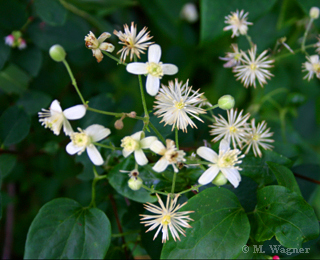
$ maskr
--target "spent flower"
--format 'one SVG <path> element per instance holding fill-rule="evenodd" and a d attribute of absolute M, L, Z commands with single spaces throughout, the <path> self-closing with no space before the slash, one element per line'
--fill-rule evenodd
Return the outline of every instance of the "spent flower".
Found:
<path fill-rule="evenodd" d="M 149 34 L 151 32 L 146 32 L 148 27 L 144 27 L 137 36 L 137 26 L 132 21 L 131 25 L 131 29 L 129 29 L 129 27 L 126 23 L 124 26 L 124 32 L 114 30 L 114 34 L 118 37 L 120 41 L 119 44 L 120 44 L 124 45 L 121 50 L 117 52 L 117 54 L 121 53 L 120 59 L 123 63 L 130 52 L 130 60 L 131 62 L 134 56 L 134 55 L 138 58 L 140 59 L 140 53 L 144 54 L 144 50 L 145 50 L 154 42 L 148 42 L 149 40 L 153 38 L 153 36 L 150 37 Z"/>
<path fill-rule="evenodd" d="M 101 125 L 95 124 L 88 127 L 84 130 L 78 128 L 79 132 L 75 132 L 70 135 L 71 141 L 66 147 L 66 151 L 71 155 L 77 154 L 80 155 L 86 150 L 89 157 L 93 164 L 98 165 L 96 166 L 103 165 L 104 161 L 100 153 L 96 147 L 95 147 L 94 143 L 99 141 L 105 138 L 111 133 L 110 129 L 106 128 Z"/>
<path fill-rule="evenodd" d="M 162 243 L 165 243 L 169 238 L 169 229 L 174 240 L 178 239 L 180 241 L 179 233 L 186 237 L 185 232 L 181 227 L 190 228 L 192 227 L 187 223 L 190 221 L 194 221 L 187 214 L 193 213 L 195 211 L 184 211 L 176 212 L 184 206 L 187 202 L 182 203 L 184 204 L 177 204 L 177 200 L 180 194 L 175 195 L 174 199 L 171 198 L 170 194 L 167 195 L 166 207 L 158 194 L 156 194 L 160 207 L 148 202 L 144 204 L 144 208 L 149 211 L 156 214 L 154 215 L 148 215 L 140 214 L 141 218 L 141 223 L 147 226 L 151 226 L 146 232 L 156 229 L 158 227 L 153 239 L 154 240 L 162 229 Z"/>
<path fill-rule="evenodd" d="M 245 35 L 247 34 L 248 26 L 253 24 L 251 22 L 247 22 L 247 18 L 248 12 L 244 14 L 244 10 L 241 10 L 239 13 L 238 9 L 236 12 L 231 12 L 231 15 L 226 16 L 225 19 L 225 23 L 230 25 L 224 27 L 223 31 L 232 30 L 233 33 L 231 37 L 233 38 L 234 36 Z"/>
<path fill-rule="evenodd" d="M 319 55 L 313 55 L 305 58 L 308 60 L 308 61 L 302 64 L 303 71 L 307 71 L 307 75 L 303 78 L 305 79 L 307 78 L 309 82 L 311 78 L 312 80 L 314 73 L 316 76 L 316 77 L 320 79 L 320 66 Z"/>
<path fill-rule="evenodd" d="M 162 86 L 158 94 L 155 98 L 156 99 L 154 109 L 157 110 L 154 114 L 164 118 L 160 121 L 165 123 L 165 125 L 172 125 L 172 130 L 176 127 L 183 130 L 187 132 L 187 127 L 189 124 L 192 128 L 196 126 L 189 116 L 189 115 L 193 117 L 202 122 L 204 122 L 196 115 L 206 113 L 206 111 L 198 106 L 204 101 L 201 97 L 203 94 L 199 94 L 198 91 L 192 92 L 192 87 L 188 87 L 188 81 L 182 85 L 182 80 L 180 83 L 177 78 L 173 84 L 173 81 L 169 81 L 168 87 L 163 85 Z"/>
<path fill-rule="evenodd" d="M 225 57 L 218 57 L 222 60 L 227 61 L 223 66 L 223 67 L 228 68 L 234 67 L 235 66 L 240 65 L 241 61 L 241 57 L 242 55 L 238 48 L 238 45 L 236 44 L 231 44 L 231 48 L 233 49 L 233 52 L 227 52 Z"/>
<path fill-rule="evenodd" d="M 158 44 L 154 44 L 149 47 L 148 52 L 148 62 L 144 63 L 140 62 L 136 62 L 130 63 L 126 66 L 127 72 L 137 75 L 147 74 L 146 86 L 146 90 L 149 95 L 154 96 L 158 93 L 160 85 L 160 80 L 163 75 L 175 75 L 178 71 L 178 67 L 172 64 L 164 64 L 160 62 L 161 54 L 161 48 Z"/>
<path fill-rule="evenodd" d="M 97 60 L 97 62 L 101 62 L 103 58 L 103 54 L 102 54 L 101 50 L 109 52 L 111 52 L 114 50 L 114 46 L 110 43 L 103 42 L 112 35 L 111 34 L 107 32 L 102 33 L 97 40 L 94 34 L 90 31 L 90 33 L 86 36 L 85 37 L 85 45 L 87 48 L 92 50 L 93 55 Z"/>
<path fill-rule="evenodd" d="M 82 118 L 85 115 L 86 111 L 86 107 L 83 105 L 77 105 L 69 108 L 62 111 L 62 109 L 58 100 L 54 100 L 51 104 L 49 110 L 43 109 L 41 110 L 43 111 L 38 113 L 40 119 L 39 120 L 45 127 L 46 128 L 50 128 L 50 130 L 52 130 L 55 135 L 59 135 L 62 127 L 63 126 L 64 133 L 69 136 L 73 131 L 73 130 L 68 120 L 74 120 Z"/>

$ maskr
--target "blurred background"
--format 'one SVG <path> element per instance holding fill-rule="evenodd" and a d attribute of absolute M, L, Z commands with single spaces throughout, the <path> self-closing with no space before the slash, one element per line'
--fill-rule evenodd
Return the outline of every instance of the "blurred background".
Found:
<path fill-rule="evenodd" d="M 236 101 L 235 107 L 249 113 L 259 122 L 265 119 L 274 134 L 274 151 L 294 160 L 293 169 L 305 198 L 315 209 L 320 217 L 320 186 L 297 176 L 302 175 L 316 180 L 320 180 L 320 82 L 316 77 L 310 81 L 303 80 L 302 63 L 306 61 L 305 56 L 299 52 L 276 61 L 271 71 L 274 75 L 263 88 L 245 88 L 234 76 L 231 69 L 223 68 L 224 62 L 218 59 L 231 50 L 230 43 L 238 43 L 240 49 L 247 51 L 250 47 L 245 37 L 231 38 L 231 31 L 223 32 L 225 16 L 238 9 L 249 13 L 248 21 L 253 23 L 248 31 L 260 54 L 264 49 L 278 57 L 289 52 L 282 44 L 276 53 L 271 52 L 279 38 L 286 37 L 286 43 L 294 50 L 299 48 L 307 24 L 310 7 L 319 5 L 319 1 L 306 0 L 229 0 L 221 1 L 209 0 L 197 1 L 175 0 L 29 0 L 0 0 L 0 173 L 2 218 L 0 222 L 0 253 L 11 258 L 22 258 L 28 229 L 40 207 L 54 198 L 63 197 L 72 198 L 84 206 L 90 203 L 92 174 L 90 162 L 85 154 L 81 156 L 69 156 L 65 151 L 65 146 L 70 140 L 62 134 L 58 137 L 40 125 L 37 113 L 43 108 L 48 108 L 54 99 L 58 99 L 63 109 L 81 103 L 63 64 L 55 62 L 48 55 L 49 48 L 56 43 L 62 45 L 67 53 L 67 58 L 83 96 L 93 108 L 115 112 L 125 112 L 136 111 L 139 116 L 143 114 L 137 77 L 127 73 L 124 66 L 105 56 L 99 64 L 84 44 L 84 38 L 91 30 L 97 37 L 104 31 L 113 34 L 107 41 L 115 46 L 114 56 L 121 48 L 113 31 L 123 31 L 123 24 L 136 23 L 138 32 L 146 25 L 153 41 L 162 47 L 162 62 L 176 64 L 180 70 L 175 76 L 164 76 L 161 81 L 165 85 L 176 78 L 184 82 L 188 80 L 193 89 L 203 91 L 207 99 L 214 105 L 223 94 L 233 95 Z M 124 127 L 121 131 L 114 128 L 115 118 L 88 112 L 83 119 L 71 122 L 72 126 L 84 128 L 93 123 L 100 124 L 111 129 L 112 134 L 108 140 L 119 146 L 122 138 L 141 128 L 137 121 L 128 118 L 124 120 Z M 211 140 L 208 126 L 212 121 L 205 120 L 204 124 L 197 122 L 198 130 L 188 129 L 188 133 L 180 133 L 181 148 L 187 151 L 193 151 L 206 140 Z M 119 206 L 126 203 L 106 181 L 98 184 L 100 207 L 104 209 L 112 222 L 112 207 L 106 202 L 112 193 Z M 22 50 L 5 45 L 4 37 L 20 29 L 27 46 Z M 188 3 L 195 5 L 199 18 L 190 22 L 182 13 L 183 6 Z M 129 213 L 142 205 L 132 202 L 129 209 L 119 212 L 122 221 L 129 227 L 134 221 Z M 320 23 L 319 19 L 314 22 L 307 39 L 307 45 L 318 42 Z M 110 167 L 118 162 L 110 152 L 103 150 L 104 156 L 110 163 Z M 151 255 L 140 245 L 134 252 L 138 255 Z M 114 247 L 114 252 L 107 257 L 121 257 L 121 249 Z M 154 98 L 147 95 L 147 106 L 151 110 Z M 315 244 L 313 252 L 315 259 L 320 257 L 319 248 Z M 170 127 L 162 130 L 166 137 L 172 136 Z M 153 116 L 150 120 L 160 127 L 159 120 Z M 227 115 L 224 111 L 214 110 L 215 114 Z M 310 48 L 309 55 L 315 54 L 315 48 Z M 142 244 L 151 243 L 142 237 Z M 142 61 L 147 61 L 147 55 L 142 55 Z"/>

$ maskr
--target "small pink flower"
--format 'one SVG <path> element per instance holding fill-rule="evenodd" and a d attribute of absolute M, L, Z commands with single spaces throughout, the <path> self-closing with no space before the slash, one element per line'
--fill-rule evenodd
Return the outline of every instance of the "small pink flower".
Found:
<path fill-rule="evenodd" d="M 21 50 L 26 48 L 27 47 L 26 42 L 23 38 L 20 37 L 17 41 L 18 43 L 18 49 Z"/>
<path fill-rule="evenodd" d="M 5 40 L 5 44 L 9 46 L 12 46 L 14 42 L 14 36 L 11 34 L 9 35 L 4 38 Z"/>

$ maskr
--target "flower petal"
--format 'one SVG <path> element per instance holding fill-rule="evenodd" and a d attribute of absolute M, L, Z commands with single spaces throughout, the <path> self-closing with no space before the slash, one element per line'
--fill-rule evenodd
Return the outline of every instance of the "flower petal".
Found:
<path fill-rule="evenodd" d="M 58 112 L 62 112 L 62 110 L 60 104 L 58 100 L 54 100 L 51 104 L 50 106 L 50 110 L 52 110 Z"/>
<path fill-rule="evenodd" d="M 134 151 L 134 156 L 137 163 L 142 166 L 147 164 L 148 162 L 148 161 L 143 151 L 142 150 L 141 148 L 140 150 L 138 150 Z"/>
<path fill-rule="evenodd" d="M 158 93 L 160 85 L 160 79 L 157 77 L 151 76 L 153 75 L 149 75 L 147 76 L 146 85 L 146 90 L 149 95 L 154 96 Z"/>
<path fill-rule="evenodd" d="M 154 44 L 150 46 L 149 45 L 148 54 L 148 62 L 150 62 L 159 63 L 161 56 L 161 48 L 158 44 Z"/>
<path fill-rule="evenodd" d="M 63 130 L 66 135 L 68 136 L 72 135 L 70 134 L 74 132 L 73 131 L 72 127 L 67 119 L 64 118 L 63 123 Z"/>
<path fill-rule="evenodd" d="M 156 138 L 158 137 L 152 136 L 148 137 L 147 137 L 143 139 L 140 141 L 141 147 L 141 148 L 146 149 L 150 148 L 151 144 L 158 139 Z"/>
<path fill-rule="evenodd" d="M 153 167 L 152 169 L 157 172 L 162 172 L 166 169 L 169 164 L 169 163 L 166 159 L 162 157 Z"/>
<path fill-rule="evenodd" d="M 103 57 L 103 55 L 100 49 L 92 49 L 93 55 L 97 60 L 98 63 L 102 61 Z"/>
<path fill-rule="evenodd" d="M 87 153 L 90 159 L 93 163 L 94 164 L 98 166 L 103 164 L 104 162 L 104 161 L 100 153 L 96 147 L 92 144 L 91 144 L 85 149 L 87 149 Z"/>
<path fill-rule="evenodd" d="M 138 62 L 132 62 L 134 63 L 129 63 L 126 67 L 126 69 L 128 72 L 136 75 L 147 74 L 147 67 L 146 63 Z"/>
<path fill-rule="evenodd" d="M 238 170 L 234 168 L 230 169 L 231 168 L 221 168 L 221 171 L 233 186 L 236 188 L 238 187 L 240 180 L 241 182 L 241 177 Z"/>
<path fill-rule="evenodd" d="M 114 48 L 115 48 L 114 45 L 113 45 L 109 43 L 101 43 L 99 47 L 100 50 L 103 50 L 109 52 L 113 52 Z"/>
<path fill-rule="evenodd" d="M 83 149 L 84 147 L 75 146 L 71 141 L 66 147 L 66 150 L 68 154 L 73 155 L 77 153 Z"/>
<path fill-rule="evenodd" d="M 229 142 L 225 139 L 224 139 L 222 140 L 221 141 L 219 147 L 219 152 L 222 151 L 222 152 L 226 152 L 230 147 L 230 146 Z"/>
<path fill-rule="evenodd" d="M 176 65 L 170 64 L 163 64 L 162 66 L 163 74 L 168 75 L 173 75 L 177 73 L 178 71 L 178 67 Z"/>
<path fill-rule="evenodd" d="M 125 158 L 129 156 L 134 150 L 127 150 L 123 149 L 122 152 L 122 153 Z"/>
<path fill-rule="evenodd" d="M 136 134 L 131 135 L 131 139 L 132 138 L 137 141 L 140 141 L 141 140 L 143 131 L 139 131 L 139 132 L 134 133 Z"/>
<path fill-rule="evenodd" d="M 199 147 L 197 150 L 197 154 L 204 159 L 210 162 L 215 163 L 217 161 L 218 157 L 217 153 L 211 149 L 207 147 L 202 146 L 204 147 Z"/>
<path fill-rule="evenodd" d="M 107 32 L 102 33 L 97 39 L 99 43 L 101 43 L 111 36 L 111 34 Z"/>
<path fill-rule="evenodd" d="M 86 113 L 86 107 L 83 105 L 77 105 L 75 106 L 74 106 L 64 110 L 63 113 L 66 118 L 70 120 L 74 120 L 82 118 Z"/>
<path fill-rule="evenodd" d="M 158 154 L 163 155 L 164 155 L 165 151 L 166 153 L 166 149 L 165 146 L 159 141 L 157 140 L 153 142 L 152 143 L 150 146 L 150 150 Z"/>
<path fill-rule="evenodd" d="M 205 185 L 211 182 L 218 174 L 220 170 L 216 165 L 209 167 L 200 177 L 198 181 L 199 183 L 200 184 Z"/>
<path fill-rule="evenodd" d="M 86 128 L 84 131 L 87 135 L 91 137 L 92 142 L 97 142 L 108 136 L 111 132 L 110 129 L 106 128 L 103 126 L 98 124 L 94 124 Z"/>

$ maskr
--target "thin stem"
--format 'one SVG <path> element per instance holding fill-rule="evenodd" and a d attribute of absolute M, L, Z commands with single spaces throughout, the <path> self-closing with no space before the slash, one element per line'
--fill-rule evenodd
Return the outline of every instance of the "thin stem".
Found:
<path fill-rule="evenodd" d="M 217 104 L 213 106 L 206 109 L 206 111 L 212 110 L 220 106 Z"/>
<path fill-rule="evenodd" d="M 179 150 L 179 144 L 178 133 L 178 129 L 179 128 L 175 127 L 175 141 L 177 150 Z"/>
<path fill-rule="evenodd" d="M 33 20 L 33 17 L 29 17 L 26 22 L 21 28 L 20 30 L 22 33 Z"/>
<path fill-rule="evenodd" d="M 295 53 L 290 52 L 280 55 L 274 58 L 272 58 L 276 61 L 277 61 L 288 56 L 290 56 L 303 51 L 302 50 L 301 48 L 298 49 L 292 51 Z M 307 45 L 306 44 L 305 49 L 309 49 L 310 48 L 315 47 L 314 44 L 309 44 L 311 45 Z"/>
<path fill-rule="evenodd" d="M 105 111 L 92 108 L 88 106 L 87 109 L 88 110 L 98 113 L 99 113 L 112 116 L 118 117 L 122 117 L 124 113 L 118 113 Z"/>
<path fill-rule="evenodd" d="M 123 150 L 119 147 L 118 147 L 106 145 L 99 143 L 94 142 L 93 144 L 97 146 L 99 146 L 107 149 L 116 150 Z"/>
<path fill-rule="evenodd" d="M 173 179 L 172 183 L 171 194 L 174 194 L 175 186 L 176 181 L 177 173 L 178 172 L 174 171 Z"/>
<path fill-rule="evenodd" d="M 151 192 L 151 193 L 155 193 L 164 195 L 168 195 L 168 193 L 159 191 L 152 188 L 147 187 L 146 185 L 142 184 L 142 188 L 143 188 Z"/>
<path fill-rule="evenodd" d="M 121 237 L 136 233 L 140 233 L 140 230 L 132 230 L 122 233 L 117 234 L 113 234 L 110 236 L 114 238 L 117 237 Z"/>
<path fill-rule="evenodd" d="M 199 116 L 204 118 L 213 122 L 215 122 L 214 118 L 211 117 L 203 114 L 199 114 Z"/>
<path fill-rule="evenodd" d="M 302 53 L 303 51 L 307 56 L 308 54 L 305 49 L 305 44 L 308 33 L 311 27 L 312 23 L 314 19 L 312 18 L 311 18 L 308 24 L 305 32 L 303 38 L 301 46 Z"/>
<path fill-rule="evenodd" d="M 119 64 L 127 66 L 126 65 L 128 64 L 123 62 L 122 61 L 109 53 L 109 52 L 101 50 L 102 52 L 103 53 L 110 58 L 114 60 Z"/>
<path fill-rule="evenodd" d="M 149 125 L 150 127 L 155 133 L 163 143 L 165 143 L 165 139 L 153 124 L 149 121 Z"/>
<path fill-rule="evenodd" d="M 142 101 L 145 115 L 145 117 L 149 119 L 149 116 L 146 103 L 145 98 L 143 86 L 142 82 L 141 75 L 138 75 L 140 89 Z"/>
<path fill-rule="evenodd" d="M 191 187 L 191 188 L 178 193 L 179 194 L 181 195 L 182 194 L 189 192 L 189 191 L 198 190 L 198 187 L 199 189 L 202 185 L 200 183 L 199 185 Z"/>
<path fill-rule="evenodd" d="M 65 59 L 64 58 L 63 62 L 67 70 L 72 81 L 72 84 L 75 88 L 82 102 L 86 107 L 87 105 L 77 85 L 76 81 L 70 68 L 69 65 Z"/>
<path fill-rule="evenodd" d="M 90 208 L 92 207 L 96 207 L 95 199 L 96 197 L 96 189 L 95 191 L 96 182 L 99 180 L 104 179 L 108 176 L 104 175 L 98 175 L 97 171 L 96 170 L 95 166 L 93 166 L 94 178 L 92 182 L 92 194 L 91 201 L 88 207 Z"/>
<path fill-rule="evenodd" d="M 268 100 L 274 95 L 278 94 L 282 92 L 288 92 L 289 90 L 285 88 L 279 88 L 277 89 L 276 89 L 270 92 L 264 96 L 261 100 L 261 104 Z"/>
<path fill-rule="evenodd" d="M 249 43 L 251 48 L 255 47 L 254 46 L 254 45 L 251 38 L 248 34 L 245 34 L 246 38 L 247 39 Z"/>
<path fill-rule="evenodd" d="M 196 161 L 186 160 L 186 162 L 185 163 L 189 165 L 191 164 L 196 165 L 208 165 L 213 164 L 211 162 L 201 161 Z"/>

